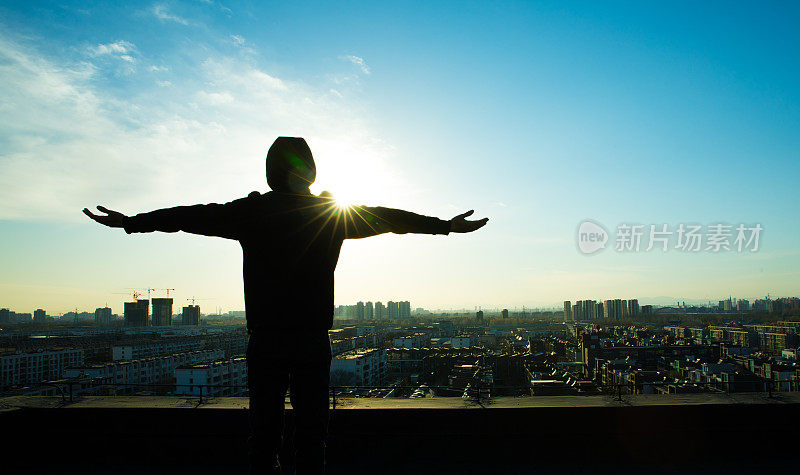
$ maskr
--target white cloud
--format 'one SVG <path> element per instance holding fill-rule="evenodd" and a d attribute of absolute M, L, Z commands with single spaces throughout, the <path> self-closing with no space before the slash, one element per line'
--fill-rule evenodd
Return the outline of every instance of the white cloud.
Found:
<path fill-rule="evenodd" d="M 138 54 L 136 47 L 133 43 L 124 40 L 120 40 L 112 43 L 100 44 L 88 48 L 88 56 L 99 61 L 108 61 L 110 65 L 116 60 L 120 61 L 115 66 L 117 74 L 127 75 L 135 72 L 136 57 Z"/>
<path fill-rule="evenodd" d="M 354 64 L 358 66 L 363 73 L 368 75 L 372 72 L 369 67 L 366 63 L 364 59 L 360 57 L 352 55 L 346 55 L 341 57 L 341 58 Z"/>
<path fill-rule="evenodd" d="M 102 56 L 109 55 L 119 57 L 132 54 L 136 51 L 135 45 L 127 41 L 121 40 L 113 43 L 103 44 L 99 44 L 96 46 L 90 48 L 90 53 L 94 56 Z"/>
<path fill-rule="evenodd" d="M 198 94 L 198 98 L 200 102 L 214 106 L 219 105 L 231 103 L 235 100 L 229 92 L 224 92 L 220 93 L 216 92 L 212 92 L 200 91 Z"/>
<path fill-rule="evenodd" d="M 221 11 L 230 17 L 233 13 L 233 11 L 229 8 L 220 3 L 217 4 Z"/>
<path fill-rule="evenodd" d="M 242 36 L 238 35 L 230 35 L 230 37 L 233 42 L 236 46 L 244 46 L 246 43 L 246 41 Z"/>
<path fill-rule="evenodd" d="M 173 22 L 178 23 L 184 25 L 189 25 L 189 21 L 179 16 L 169 13 L 167 6 L 162 4 L 155 4 L 151 10 L 153 15 L 158 19 L 163 22 Z"/>
<path fill-rule="evenodd" d="M 171 71 L 173 83 L 142 78 L 136 89 L 144 88 L 141 98 L 102 87 L 91 64 L 70 62 L 68 58 L 47 59 L 38 51 L 18 44 L 0 35 L 0 219 L 83 220 L 79 209 L 99 203 L 130 212 L 183 203 L 217 201 L 236 197 L 255 189 L 265 190 L 262 161 L 271 142 L 279 135 L 306 136 L 318 160 L 320 186 L 335 192 L 361 173 L 370 175 L 369 179 L 359 179 L 361 196 L 370 200 L 375 193 L 386 193 L 399 182 L 384 166 L 390 149 L 374 137 L 364 121 L 328 87 L 317 89 L 299 81 L 278 77 L 243 60 L 215 55 L 194 69 L 183 66 Z M 136 54 L 135 45 L 121 41 L 92 48 L 95 58 Z"/>
<path fill-rule="evenodd" d="M 202 3 L 213 6 L 216 5 L 222 12 L 228 16 L 232 16 L 232 10 L 221 3 L 212 1 L 213 0 L 198 0 Z"/>

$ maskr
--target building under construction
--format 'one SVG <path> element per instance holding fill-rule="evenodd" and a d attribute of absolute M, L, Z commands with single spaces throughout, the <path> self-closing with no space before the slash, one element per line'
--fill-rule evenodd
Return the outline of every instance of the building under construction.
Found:
<path fill-rule="evenodd" d="M 200 309 L 199 305 L 189 305 L 182 308 L 182 325 L 200 325 Z"/>
<path fill-rule="evenodd" d="M 124 302 L 124 326 L 148 326 L 149 304 L 149 300 L 145 299 L 139 299 L 134 302 Z"/>
<path fill-rule="evenodd" d="M 152 326 L 171 326 L 172 322 L 172 312 L 173 298 L 152 298 Z"/>

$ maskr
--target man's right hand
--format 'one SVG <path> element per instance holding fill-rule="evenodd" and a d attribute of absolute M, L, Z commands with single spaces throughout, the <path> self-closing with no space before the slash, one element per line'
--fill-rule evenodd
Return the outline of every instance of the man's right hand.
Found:
<path fill-rule="evenodd" d="M 450 232 L 457 233 L 465 233 L 472 232 L 484 226 L 488 222 L 488 218 L 484 218 L 479 220 L 466 220 L 466 218 L 474 213 L 474 209 L 457 216 L 450 220 Z"/>
<path fill-rule="evenodd" d="M 97 209 L 101 212 L 106 213 L 106 215 L 97 215 L 92 213 L 88 208 L 84 208 L 82 212 L 95 221 L 106 226 L 114 228 L 119 228 L 123 227 L 126 216 L 123 214 L 106 208 L 102 206 L 97 206 Z"/>

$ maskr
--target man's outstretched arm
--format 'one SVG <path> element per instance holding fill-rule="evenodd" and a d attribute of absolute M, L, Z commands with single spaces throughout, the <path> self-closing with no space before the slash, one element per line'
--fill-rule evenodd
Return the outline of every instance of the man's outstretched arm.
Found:
<path fill-rule="evenodd" d="M 127 233 L 139 233 L 156 231 L 167 232 L 174 232 L 181 231 L 196 234 L 236 239 L 244 222 L 247 218 L 245 198 L 224 204 L 212 204 L 188 206 L 183 206 L 162 209 L 129 217 L 119 212 L 98 205 L 97 209 L 107 215 L 97 215 L 84 207 L 83 212 L 92 219 L 103 225 L 116 228 L 124 228 Z"/>
<path fill-rule="evenodd" d="M 411 233 L 424 234 L 434 234 L 465 233 L 474 231 L 482 227 L 488 222 L 488 218 L 477 220 L 467 220 L 466 218 L 473 214 L 472 210 L 457 216 L 449 221 L 392 208 L 354 206 L 344 210 L 344 225 L 346 238 L 363 238 L 389 232 L 399 234 Z"/>

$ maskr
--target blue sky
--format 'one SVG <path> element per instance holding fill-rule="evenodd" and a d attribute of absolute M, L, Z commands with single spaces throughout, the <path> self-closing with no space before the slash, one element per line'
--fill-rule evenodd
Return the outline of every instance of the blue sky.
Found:
<path fill-rule="evenodd" d="M 210 299 L 203 306 L 242 309 L 240 252 L 236 243 L 185 235 L 132 236 L 99 227 L 80 214 L 81 207 L 102 204 L 129 214 L 171 205 L 230 200 L 253 190 L 266 191 L 262 161 L 271 142 L 279 135 L 306 136 L 319 164 L 318 187 L 355 201 L 398 207 L 447 218 L 469 208 L 491 219 L 485 230 L 465 237 L 386 236 L 345 244 L 337 273 L 336 301 L 409 299 L 415 307 L 446 308 L 549 306 L 566 299 L 638 297 L 641 302 L 800 294 L 796 177 L 800 171 L 800 38 L 796 28 L 800 11 L 794 3 L 611 3 L 375 2 L 353 3 L 169 1 L 161 2 L 5 2 L 0 8 L 0 293 L 0 305 L 24 312 L 40 306 L 56 314 L 78 307 L 90 310 L 106 302 L 119 313 L 127 287 L 173 288 L 180 303 L 193 295 Z M 759 252 L 616 252 L 612 232 L 619 223 L 708 225 L 721 223 L 763 226 Z M 612 233 L 611 247 L 586 257 L 575 248 L 575 228 L 586 217 L 604 224 Z"/>

